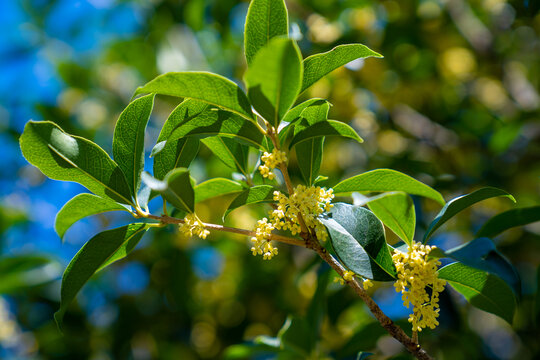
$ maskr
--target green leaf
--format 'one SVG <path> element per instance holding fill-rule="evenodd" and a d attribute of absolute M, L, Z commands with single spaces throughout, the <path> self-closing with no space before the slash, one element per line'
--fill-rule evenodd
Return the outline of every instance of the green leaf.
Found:
<path fill-rule="evenodd" d="M 516 299 L 510 287 L 502 280 L 496 276 L 456 262 L 439 269 L 438 273 L 439 278 L 447 281 L 454 289 L 460 293 L 474 306 L 480 309 L 496 315 L 502 318 L 511 324 L 516 306 Z"/>
<path fill-rule="evenodd" d="M 317 81 L 334 70 L 356 59 L 371 57 L 377 57 L 382 58 L 381 55 L 360 44 L 347 44 L 337 46 L 333 49 L 327 52 L 314 55 L 307 58 L 303 61 L 304 65 L 304 74 L 301 93 Z"/>
<path fill-rule="evenodd" d="M 318 98 L 313 98 L 297 105 L 289 110 L 285 115 L 281 121 L 292 124 L 303 117 L 302 114 L 307 108 L 313 108 L 307 112 L 313 115 L 309 117 L 315 117 L 313 113 L 327 111 L 322 120 L 326 120 L 329 108 L 331 104 L 326 99 Z M 304 114 L 304 118 L 307 117 L 307 113 Z"/>
<path fill-rule="evenodd" d="M 274 38 L 263 48 L 258 52 L 253 62 L 246 72 L 245 76 L 245 80 L 248 90 L 248 96 L 253 106 L 261 116 L 277 128 L 280 121 L 289 109 L 294 103 L 299 92 L 302 79 L 302 68 L 301 55 L 297 45 L 293 40 L 285 38 Z"/>
<path fill-rule="evenodd" d="M 61 328 L 63 317 L 69 305 L 83 286 L 98 270 L 111 263 L 111 259 L 117 260 L 125 256 L 134 246 L 133 244 L 139 241 L 148 228 L 148 224 L 137 223 L 110 230 L 104 231 L 96 235 L 87 242 L 79 251 L 70 262 L 65 271 L 62 279 L 61 298 L 60 309 L 56 312 L 54 316 L 59 328 Z"/>
<path fill-rule="evenodd" d="M 212 136 L 232 137 L 248 145 L 258 148 L 262 147 L 264 136 L 254 123 L 232 113 L 216 109 L 210 108 L 201 113 L 196 117 L 185 120 L 178 124 L 176 128 L 171 133 L 166 141 L 172 141 L 180 139 L 184 137 L 193 136 L 201 138 Z"/>
<path fill-rule="evenodd" d="M 430 224 L 424 236 L 423 242 L 425 243 L 433 233 L 435 231 L 448 220 L 463 210 L 483 200 L 495 197 L 506 196 L 514 202 L 516 202 L 512 195 L 503 190 L 491 187 L 485 187 L 468 194 L 453 199 L 446 204 L 436 217 Z"/>
<path fill-rule="evenodd" d="M 339 183 L 333 188 L 336 195 L 352 192 L 379 192 L 402 191 L 409 194 L 423 196 L 434 200 L 444 205 L 444 200 L 442 196 L 439 192 L 407 175 L 394 170 L 386 169 L 376 169 L 347 179 Z"/>
<path fill-rule="evenodd" d="M 61 239 L 63 238 L 67 230 L 76 222 L 86 217 L 109 211 L 128 211 L 128 209 L 123 205 L 111 200 L 90 194 L 84 193 L 76 196 L 67 202 L 56 215 L 55 224 L 55 230 Z"/>
<path fill-rule="evenodd" d="M 165 176 L 163 181 L 156 179 L 144 171 L 142 175 L 142 179 L 149 188 L 161 194 L 163 198 L 173 205 L 176 209 L 186 211 L 190 213 L 194 213 L 195 197 L 194 191 L 189 172 L 186 168 L 177 168 L 172 170 Z"/>
<path fill-rule="evenodd" d="M 113 137 L 113 156 L 126 177 L 132 195 L 135 196 L 139 189 L 141 181 L 140 177 L 144 166 L 144 143 L 146 127 L 152 111 L 154 100 L 154 93 L 137 99 L 130 103 L 127 107 L 121 114 L 116 124 Z"/>
<path fill-rule="evenodd" d="M 298 143 L 314 138 L 324 136 L 338 136 L 350 138 L 362 143 L 363 139 L 359 136 L 353 128 L 346 124 L 338 121 L 332 120 L 326 120 L 318 122 L 299 132 L 294 136 L 289 147 L 292 147 Z"/>
<path fill-rule="evenodd" d="M 312 350 L 314 345 L 311 340 L 309 326 L 305 319 L 293 316 L 288 316 L 285 323 L 278 333 L 278 336 L 284 349 L 292 351 L 296 353 L 304 358 L 308 358 Z"/>
<path fill-rule="evenodd" d="M 284 0 L 252 0 L 248 9 L 245 26 L 244 37 L 245 54 L 247 62 L 250 65 L 258 51 L 265 46 L 273 37 L 283 35 L 288 35 L 288 16 L 286 6 Z"/>
<path fill-rule="evenodd" d="M 121 169 L 107 154 L 104 150 L 94 143 L 84 138 L 67 134 L 57 125 L 48 121 L 28 121 L 20 138 L 20 144 L 23 155 L 27 161 L 41 170 L 43 174 L 54 180 L 71 181 L 77 182 L 84 186 L 96 195 L 109 198 L 124 204 L 132 204 L 130 188 Z"/>
<path fill-rule="evenodd" d="M 410 196 L 402 192 L 393 192 L 371 200 L 368 204 L 369 209 L 390 229 L 399 237 L 409 245 L 411 245 L 414 237 L 416 222 L 416 217 L 414 204 Z"/>
<path fill-rule="evenodd" d="M 45 257 L 30 255 L 20 255 L 22 256 L 4 257 L 0 259 L 0 294 L 11 294 L 19 292 L 27 292 L 29 288 L 50 282 L 58 278 L 62 272 L 59 264 Z"/>
<path fill-rule="evenodd" d="M 532 206 L 523 208 L 513 209 L 499 214 L 488 220 L 476 234 L 479 237 L 493 237 L 513 227 L 521 226 L 540 221 L 540 206 Z"/>
<path fill-rule="evenodd" d="M 519 275 L 517 271 L 508 259 L 501 254 L 496 248 L 492 240 L 485 237 L 481 237 L 473 240 L 467 243 L 444 252 L 441 257 L 448 257 L 456 260 L 465 265 L 496 275 L 511 286 L 518 298 L 521 293 L 521 283 Z"/>
<path fill-rule="evenodd" d="M 308 185 L 312 185 L 319 174 L 320 168 L 322 162 L 323 152 L 324 137 L 317 137 L 296 144 L 295 149 L 299 168 L 303 178 Z M 304 108 L 299 117 L 300 121 L 296 121 L 291 124 L 294 128 L 293 134 L 296 135 L 305 129 L 316 123 L 327 120 L 330 104 L 328 101 L 317 101 Z"/>
<path fill-rule="evenodd" d="M 250 204 L 265 202 L 273 202 L 273 193 L 276 189 L 272 186 L 268 185 L 258 185 L 260 186 L 255 186 L 241 192 L 231 203 L 227 209 L 223 216 L 224 220 L 227 217 L 229 213 L 239 207 Z"/>
<path fill-rule="evenodd" d="M 136 90 L 135 94 L 151 93 L 179 97 L 185 97 L 199 100 L 235 113 L 249 120 L 255 121 L 255 118 L 251 110 L 251 106 L 244 92 L 233 82 L 219 75 L 206 72 L 171 72 L 159 76 Z"/>
<path fill-rule="evenodd" d="M 164 124 L 157 140 L 157 144 L 152 151 L 151 156 L 154 156 L 154 163 L 153 168 L 155 177 L 162 180 L 166 174 L 174 168 L 183 167 L 188 167 L 195 157 L 199 149 L 199 140 L 195 138 L 180 139 L 173 141 L 167 141 L 174 129 L 182 122 L 196 117 L 210 106 L 207 103 L 191 99 L 187 99 L 177 106 L 169 116 Z"/>
<path fill-rule="evenodd" d="M 396 272 L 389 249 L 386 243 L 383 225 L 379 219 L 368 209 L 343 203 L 336 203 L 327 216 L 320 219 L 327 228 L 330 236 L 332 245 L 339 259 L 348 269 L 366 278 L 381 281 L 395 280 Z"/>
<path fill-rule="evenodd" d="M 226 165 L 232 169 L 239 171 L 245 176 L 249 173 L 248 168 L 248 163 L 249 147 L 241 144 L 231 139 L 217 136 L 203 139 L 202 143 L 208 147 L 216 157 L 217 157 Z"/>
<path fill-rule="evenodd" d="M 201 202 L 214 197 L 219 196 L 226 195 L 244 190 L 243 186 L 238 182 L 229 179 L 223 178 L 214 178 L 201 183 L 201 184 L 196 185 L 194 189 L 195 193 L 195 203 Z"/>

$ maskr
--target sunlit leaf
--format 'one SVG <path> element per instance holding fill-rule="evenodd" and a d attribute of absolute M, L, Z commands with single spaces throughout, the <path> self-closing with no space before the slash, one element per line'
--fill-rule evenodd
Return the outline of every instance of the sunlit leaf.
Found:
<path fill-rule="evenodd" d="M 107 154 L 104 150 L 94 143 L 84 138 L 67 134 L 57 125 L 48 121 L 28 121 L 20 138 L 20 145 L 24 156 L 28 162 L 37 167 L 47 176 L 52 179 L 77 182 L 84 186 L 98 196 L 110 198 L 123 204 L 132 204 L 130 188 L 121 169 Z"/>
<path fill-rule="evenodd" d="M 258 51 L 265 46 L 273 37 L 283 35 L 288 35 L 288 16 L 286 6 L 284 0 L 252 0 L 248 9 L 245 26 L 244 37 L 245 56 L 248 64 L 250 64 Z"/>
<path fill-rule="evenodd" d="M 411 198 L 406 193 L 400 192 L 394 192 L 376 198 L 368 202 L 368 207 L 384 224 L 409 245 L 411 246 L 414 236 L 416 221 L 416 217 L 414 204 Z"/>
<path fill-rule="evenodd" d="M 224 178 L 214 178 L 196 185 L 194 189 L 195 193 L 195 203 L 201 202 L 214 197 L 219 196 L 235 193 L 244 190 L 244 187 L 239 182 Z"/>
<path fill-rule="evenodd" d="M 146 185 L 158 193 L 178 210 L 186 211 L 190 213 L 194 212 L 195 198 L 194 191 L 189 172 L 186 168 L 177 168 L 172 170 L 164 177 L 163 181 L 154 178 L 147 173 L 142 173 L 142 178 Z"/>
<path fill-rule="evenodd" d="M 266 185 L 261 185 L 257 186 L 254 186 L 240 193 L 231 203 L 223 216 L 224 219 L 232 211 L 242 206 L 250 204 L 265 202 L 269 202 L 273 201 L 273 193 L 276 189 L 272 186 Z"/>
<path fill-rule="evenodd" d="M 333 49 L 327 52 L 313 55 L 307 58 L 303 61 L 304 65 L 304 74 L 302 88 L 302 92 L 324 76 L 336 69 L 356 59 L 371 57 L 382 57 L 381 55 L 360 44 L 346 44 L 337 46 Z"/>
<path fill-rule="evenodd" d="M 186 98 L 190 98 L 206 102 L 237 114 L 251 120 L 255 120 L 254 116 L 251 110 L 251 106 L 244 92 L 233 82 L 219 75 L 206 72 L 170 72 L 157 77 L 143 86 L 137 89 L 135 94 L 154 93 L 164 95 Z"/>
<path fill-rule="evenodd" d="M 490 198 L 504 196 L 515 202 L 515 200 L 512 195 L 503 190 L 491 187 L 485 187 L 468 194 L 453 199 L 446 204 L 436 217 L 430 224 L 424 236 L 424 244 L 435 231 L 447 221 L 458 213 L 467 208 L 479 202 Z"/>
<path fill-rule="evenodd" d="M 358 135 L 354 129 L 347 124 L 339 121 L 333 120 L 326 120 L 324 121 L 318 122 L 297 133 L 292 140 L 289 146 L 292 147 L 296 144 L 313 138 L 324 136 L 339 136 L 353 139 L 361 143 L 363 142 L 363 139 Z"/>
<path fill-rule="evenodd" d="M 464 296 L 470 304 L 484 311 L 497 315 L 511 324 L 516 306 L 516 300 L 514 294 L 509 286 L 497 276 L 488 273 L 456 262 L 439 269 L 438 273 L 439 278 L 447 281 L 453 288 Z"/>
<path fill-rule="evenodd" d="M 343 194 L 351 192 L 382 192 L 401 191 L 409 194 L 423 196 L 434 200 L 444 205 L 444 200 L 442 196 L 439 192 L 407 175 L 391 169 L 376 169 L 344 180 L 333 187 L 335 194 Z"/>
<path fill-rule="evenodd" d="M 246 176 L 249 173 L 248 168 L 248 163 L 249 147 L 239 143 L 229 138 L 226 138 L 217 136 L 203 139 L 201 142 L 211 150 L 213 154 L 229 167 L 240 172 Z"/>
<path fill-rule="evenodd" d="M 249 68 L 246 72 L 244 78 L 247 86 L 250 102 L 260 115 L 277 128 L 282 118 L 294 103 L 299 92 L 302 79 L 302 68 L 301 55 L 297 45 L 293 40 L 285 38 L 274 38 L 263 48 L 258 52 Z"/>
<path fill-rule="evenodd" d="M 63 238 L 67 230 L 76 222 L 86 217 L 97 214 L 110 211 L 129 211 L 125 206 L 106 198 L 103 198 L 90 194 L 83 193 L 76 196 L 67 202 L 56 215 L 55 224 L 55 229 L 60 238 Z"/>
<path fill-rule="evenodd" d="M 381 281 L 390 281 L 395 279 L 396 272 L 389 249 L 386 243 L 383 225 L 379 219 L 370 211 L 365 208 L 342 203 L 336 203 L 327 217 L 321 218 L 322 223 L 327 227 L 333 248 L 341 262 L 350 270 L 366 278 Z"/>
<path fill-rule="evenodd" d="M 133 196 L 138 192 L 141 181 L 140 177 L 144 166 L 144 144 L 146 127 L 152 111 L 155 96 L 151 94 L 137 99 L 130 103 L 121 114 L 116 124 L 113 137 L 113 155 L 115 160 L 126 176 L 127 182 Z"/>

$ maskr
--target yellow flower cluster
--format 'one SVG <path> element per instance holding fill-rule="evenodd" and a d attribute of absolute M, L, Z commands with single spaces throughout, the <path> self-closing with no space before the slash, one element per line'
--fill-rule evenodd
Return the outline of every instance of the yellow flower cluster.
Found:
<path fill-rule="evenodd" d="M 371 286 L 372 288 L 374 284 L 373 283 L 370 279 L 364 279 L 362 284 L 364 289 L 366 290 L 370 288 Z"/>
<path fill-rule="evenodd" d="M 268 223 L 268 219 L 264 217 L 261 221 L 260 219 L 255 230 L 256 236 L 251 238 L 253 245 L 251 249 L 254 256 L 259 255 L 263 255 L 263 260 L 268 260 L 278 253 L 278 249 L 273 246 L 268 239 L 274 227 L 273 223 Z"/>
<path fill-rule="evenodd" d="M 190 213 L 184 217 L 184 223 L 179 224 L 179 229 L 182 234 L 187 237 L 190 237 L 194 235 L 198 236 L 200 238 L 205 239 L 210 232 L 205 227 L 201 220 L 197 217 L 195 213 Z"/>
<path fill-rule="evenodd" d="M 290 198 L 278 191 L 274 191 L 274 200 L 278 203 L 276 209 L 270 212 L 269 217 L 258 221 L 255 231 L 256 235 L 251 238 L 253 245 L 251 249 L 253 255 L 263 255 L 264 259 L 270 259 L 279 252 L 268 240 L 273 229 L 284 230 L 290 230 L 294 236 L 302 231 L 298 220 L 301 214 L 307 227 L 314 231 L 319 239 L 325 241 L 328 235 L 324 226 L 318 219 L 318 216 L 332 208 L 333 190 L 326 190 L 319 187 L 298 185 Z"/>
<path fill-rule="evenodd" d="M 333 206 L 331 202 L 334 196 L 333 189 L 326 190 L 320 187 L 298 185 L 295 189 L 293 194 L 288 197 L 277 190 L 274 193 L 274 200 L 278 202 L 277 208 L 270 215 L 276 229 L 290 230 L 293 236 L 301 231 L 299 221 L 300 214 L 301 215 L 307 227 L 314 230 L 318 239 L 325 241 L 328 235 L 324 226 L 317 218 L 324 212 L 330 211 Z"/>
<path fill-rule="evenodd" d="M 334 282 L 338 282 L 342 285 L 346 284 L 344 283 L 353 280 L 355 273 L 352 271 L 345 271 L 342 278 L 336 278 L 335 277 Z"/>
<path fill-rule="evenodd" d="M 265 152 L 261 157 L 263 164 L 259 166 L 259 170 L 262 176 L 270 179 L 271 181 L 275 175 L 272 171 L 274 168 L 278 167 L 280 163 L 286 163 L 287 159 L 286 153 L 275 148 L 271 153 Z"/>
<path fill-rule="evenodd" d="M 392 257 L 395 264 L 398 276 L 398 280 L 394 284 L 396 292 L 402 292 L 402 300 L 407 308 L 411 303 L 413 307 L 413 312 L 409 317 L 408 321 L 412 323 L 412 331 L 419 331 L 428 326 L 433 329 L 439 324 L 437 318 L 439 314 L 439 293 L 444 290 L 446 282 L 438 278 L 437 267 L 441 262 L 434 258 L 428 259 L 429 252 L 434 248 L 420 243 L 413 242 L 412 246 L 409 246 L 407 254 L 396 250 Z M 428 286 L 431 290 L 431 297 L 426 290 Z"/>

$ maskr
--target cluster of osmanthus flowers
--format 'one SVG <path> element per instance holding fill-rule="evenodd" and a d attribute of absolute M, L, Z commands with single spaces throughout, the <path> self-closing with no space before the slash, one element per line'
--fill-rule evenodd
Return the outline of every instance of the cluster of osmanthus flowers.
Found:
<path fill-rule="evenodd" d="M 269 213 L 269 218 L 266 217 L 258 221 L 255 231 L 256 235 L 251 238 L 252 244 L 251 252 L 255 255 L 262 255 L 265 260 L 277 255 L 278 251 L 269 240 L 271 233 L 274 229 L 283 230 L 288 230 L 294 235 L 301 232 L 300 218 L 302 218 L 307 228 L 314 232 L 319 240 L 325 241 L 328 235 L 324 226 L 318 218 L 323 212 L 327 212 L 332 208 L 333 190 L 327 190 L 320 187 L 299 185 L 294 189 L 293 193 L 288 196 L 276 190 L 273 195 L 273 199 L 277 202 L 276 208 Z M 284 152 L 274 149 L 271 153 L 265 152 L 261 158 L 263 164 L 259 166 L 259 170 L 263 176 L 272 179 L 274 176 L 272 170 L 288 160 Z"/>
<path fill-rule="evenodd" d="M 414 242 L 408 248 L 408 252 L 404 253 L 397 250 L 392 257 L 397 270 L 398 278 L 394 285 L 397 292 L 402 292 L 402 299 L 406 307 L 413 306 L 413 312 L 409 317 L 408 321 L 412 324 L 412 331 L 420 331 L 427 326 L 433 329 L 439 324 L 437 318 L 439 315 L 439 293 L 443 291 L 446 283 L 443 279 L 438 279 L 437 267 L 442 263 L 434 258 L 427 258 L 433 247 Z M 431 289 L 430 294 L 426 289 Z"/>
<path fill-rule="evenodd" d="M 187 237 L 190 237 L 194 235 L 198 236 L 199 238 L 206 239 L 210 231 L 206 229 L 203 222 L 199 219 L 195 213 L 188 213 L 184 218 L 184 222 L 181 224 L 179 224 L 179 229 L 182 234 Z"/>

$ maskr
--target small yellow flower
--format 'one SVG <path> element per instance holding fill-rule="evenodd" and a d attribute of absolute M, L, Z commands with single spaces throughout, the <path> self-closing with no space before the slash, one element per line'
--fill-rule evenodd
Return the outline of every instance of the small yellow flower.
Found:
<path fill-rule="evenodd" d="M 439 313 L 439 293 L 444 290 L 446 282 L 438 278 L 437 267 L 441 262 L 434 258 L 428 259 L 429 252 L 434 248 L 414 241 L 406 254 L 396 250 L 392 257 L 396 267 L 398 278 L 394 285 L 397 292 L 401 292 L 403 302 L 406 307 L 413 306 L 413 314 L 410 315 L 408 321 L 411 322 L 413 331 L 419 331 L 428 326 L 433 329 L 439 324 L 437 320 Z M 426 288 L 431 288 L 431 296 L 427 293 Z"/>
<path fill-rule="evenodd" d="M 373 282 L 369 279 L 364 279 L 362 284 L 364 289 L 365 290 L 366 290 L 371 287 L 373 286 Z"/>
<path fill-rule="evenodd" d="M 274 256 L 278 254 L 278 250 L 270 242 L 269 238 L 274 227 L 273 223 L 269 223 L 267 218 L 262 218 L 264 219 L 258 221 L 257 226 L 255 230 L 256 236 L 252 237 L 251 241 L 253 244 L 251 250 L 254 256 L 259 255 L 263 255 L 263 260 L 269 260 Z"/>
<path fill-rule="evenodd" d="M 195 213 L 189 213 L 184 218 L 184 223 L 179 224 L 179 229 L 182 234 L 187 237 L 190 237 L 194 235 L 198 236 L 199 238 L 206 239 L 210 232 L 209 230 L 205 229 L 205 227 L 201 220 L 197 217 Z"/>
<path fill-rule="evenodd" d="M 261 157 L 262 164 L 258 168 L 262 176 L 271 180 L 274 179 L 275 175 L 272 171 L 275 168 L 279 166 L 279 164 L 287 162 L 287 158 L 286 153 L 275 148 L 271 153 L 265 152 Z"/>

